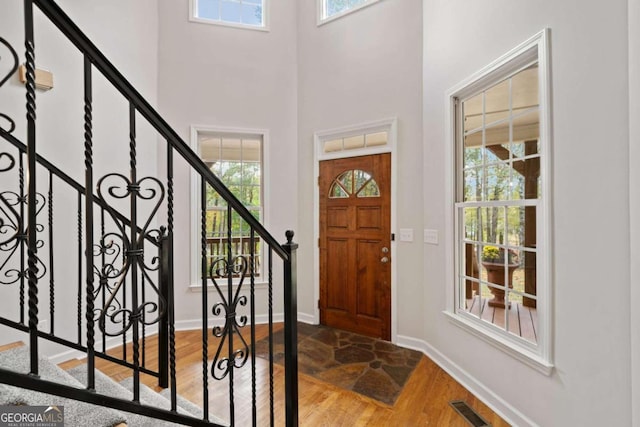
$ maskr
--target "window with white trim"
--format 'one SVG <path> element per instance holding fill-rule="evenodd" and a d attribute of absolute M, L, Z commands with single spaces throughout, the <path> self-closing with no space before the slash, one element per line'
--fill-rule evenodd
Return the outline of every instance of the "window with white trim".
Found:
<path fill-rule="evenodd" d="M 201 22 L 235 26 L 259 29 L 263 29 L 267 28 L 266 15 L 267 0 L 191 0 L 190 7 L 191 20 Z"/>
<path fill-rule="evenodd" d="M 318 23 L 323 23 L 340 17 L 380 1 L 381 0 L 318 0 Z"/>
<path fill-rule="evenodd" d="M 537 38 L 513 52 L 456 91 L 451 98 L 455 116 L 456 178 L 455 210 L 456 266 L 455 314 L 479 331 L 494 337 L 511 348 L 522 351 L 544 362 L 549 362 L 549 299 L 548 248 L 549 234 L 547 204 L 550 188 L 547 164 L 549 159 L 547 88 L 547 64 L 543 54 L 547 33 L 542 33 Z"/>
<path fill-rule="evenodd" d="M 262 222 L 264 209 L 263 192 L 263 148 L 264 134 L 224 132 L 196 129 L 194 137 L 196 145 L 194 148 L 202 160 L 245 206 L 254 217 Z M 228 206 L 225 200 L 208 185 L 206 195 L 206 233 L 208 266 L 220 258 L 226 259 L 229 247 Z M 194 257 L 192 281 L 195 286 L 200 286 L 201 217 L 200 202 L 200 181 L 195 174 L 193 178 L 192 209 L 194 228 L 192 234 L 192 246 L 198 255 Z M 231 248 L 233 256 L 242 255 L 248 258 L 252 254 L 250 226 L 232 209 L 231 218 Z M 262 245 L 258 236 L 254 236 L 253 245 L 255 275 L 260 278 L 262 269 Z"/>

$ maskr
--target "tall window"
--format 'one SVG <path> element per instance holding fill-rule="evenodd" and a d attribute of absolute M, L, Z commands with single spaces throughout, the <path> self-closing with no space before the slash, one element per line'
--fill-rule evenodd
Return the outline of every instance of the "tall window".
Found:
<path fill-rule="evenodd" d="M 379 1 L 381 0 L 318 0 L 319 10 L 319 17 L 318 22 L 321 23 L 334 19 Z"/>
<path fill-rule="evenodd" d="M 548 221 L 545 204 L 549 197 L 549 178 L 545 164 L 549 155 L 549 145 L 544 130 L 548 129 L 545 92 L 544 66 L 540 59 L 541 39 L 512 55 L 509 60 L 462 88 L 452 97 L 456 121 L 456 264 L 457 277 L 455 313 L 478 327 L 525 351 L 545 359 L 549 306 L 547 249 Z"/>
<path fill-rule="evenodd" d="M 263 29 L 267 27 L 266 18 L 266 4 L 268 0 L 191 0 L 191 19 L 200 22 L 207 22 L 235 26 Z"/>
<path fill-rule="evenodd" d="M 255 218 L 262 222 L 263 218 L 263 167 L 262 162 L 263 134 L 245 134 L 196 130 L 197 150 L 200 157 L 211 170 L 249 210 Z M 233 256 L 240 255 L 251 256 L 250 226 L 232 210 L 230 231 L 228 224 L 228 214 L 227 203 L 212 187 L 207 186 L 206 208 L 207 254 L 211 263 L 222 257 L 227 258 L 229 244 L 228 235 L 231 230 L 231 246 Z M 254 239 L 255 273 L 259 277 L 261 270 L 261 243 L 257 235 Z M 198 196 L 192 201 L 195 223 L 199 226 L 200 210 Z M 200 231 L 194 229 L 192 244 L 198 255 L 200 248 Z M 194 264 L 195 269 L 192 281 L 196 282 L 200 276 L 198 260 Z M 199 179 L 194 179 L 195 194 L 199 194 Z"/>

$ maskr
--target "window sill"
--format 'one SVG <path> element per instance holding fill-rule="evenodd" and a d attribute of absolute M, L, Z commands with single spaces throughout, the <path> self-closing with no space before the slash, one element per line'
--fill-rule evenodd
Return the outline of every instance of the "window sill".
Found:
<path fill-rule="evenodd" d="M 547 376 L 550 376 L 554 369 L 554 365 L 536 353 L 507 340 L 505 337 L 479 325 L 472 321 L 449 311 L 443 311 L 443 314 L 448 317 L 450 322 L 488 343 L 530 367 Z"/>
<path fill-rule="evenodd" d="M 235 23 L 231 22 L 221 21 L 190 16 L 189 19 L 190 22 L 212 25 L 234 28 L 238 29 L 251 30 L 265 32 L 269 32 L 270 30 L 268 26 L 258 26 L 239 23 Z"/>
<path fill-rule="evenodd" d="M 322 7 L 320 3 L 319 7 L 317 23 L 317 26 L 321 26 L 328 23 L 336 20 L 367 7 L 368 7 L 382 0 L 370 0 L 357 6 L 324 18 L 323 19 L 321 9 Z"/>
<path fill-rule="evenodd" d="M 191 284 L 188 288 L 190 292 L 198 293 L 202 292 L 202 284 Z M 264 290 L 268 289 L 268 282 L 255 282 L 255 290 Z M 213 284 L 209 283 L 207 286 L 207 292 L 216 292 L 216 288 Z M 243 289 L 248 290 L 250 289 L 250 282 L 246 280 L 243 284 Z M 225 291 L 228 289 L 228 285 L 229 284 L 225 283 L 220 286 L 220 290 Z M 239 283 L 233 283 L 233 288 L 237 288 Z"/>

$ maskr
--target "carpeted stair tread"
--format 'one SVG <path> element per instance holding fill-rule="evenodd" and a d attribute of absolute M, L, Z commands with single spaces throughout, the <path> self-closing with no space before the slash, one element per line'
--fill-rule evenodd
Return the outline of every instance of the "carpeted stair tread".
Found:
<path fill-rule="evenodd" d="M 0 383 L 0 405 L 53 405 L 64 406 L 66 426 L 99 426 L 110 427 L 127 422 L 125 415 L 118 411 L 91 404 L 6 385 Z M 0 352 L 0 366 L 6 369 L 21 373 L 29 373 L 30 364 L 29 347 L 22 346 Z M 43 357 L 39 357 L 39 375 L 43 379 L 79 388 L 86 387 L 70 375 Z"/>
<path fill-rule="evenodd" d="M 170 394 L 164 394 L 155 392 L 143 384 L 142 383 L 140 392 L 142 401 L 146 403 L 148 398 L 149 403 L 158 407 L 169 410 L 171 405 L 170 402 Z M 177 398 L 177 409 L 179 413 L 188 414 L 200 418 L 202 417 L 202 409 L 193 403 L 178 395 Z M 120 384 L 128 390 L 133 390 L 133 378 L 129 377 L 121 381 Z M 214 423 L 226 425 L 228 423 L 210 414 L 209 420 Z M 170 389 L 167 389 L 162 392 L 170 393 Z"/>
<path fill-rule="evenodd" d="M 199 418 L 202 418 L 203 411 L 201 407 L 187 399 L 178 394 L 176 397 L 176 401 L 178 408 L 181 408 Z M 158 393 L 166 399 L 166 400 L 170 402 L 171 396 L 171 389 L 164 389 Z"/>
<path fill-rule="evenodd" d="M 97 369 L 95 372 L 96 391 L 102 394 L 128 400 L 132 400 L 133 394 L 129 389 L 113 380 Z M 140 401 L 146 405 L 168 410 L 171 403 L 142 383 L 140 385 Z M 156 427 L 175 426 L 177 424 L 127 412 L 127 423 L 128 427 Z M 87 365 L 80 365 L 68 370 L 68 373 L 78 380 L 82 382 L 86 381 L 87 375 Z M 188 415 L 193 415 L 184 410 L 178 412 Z"/>

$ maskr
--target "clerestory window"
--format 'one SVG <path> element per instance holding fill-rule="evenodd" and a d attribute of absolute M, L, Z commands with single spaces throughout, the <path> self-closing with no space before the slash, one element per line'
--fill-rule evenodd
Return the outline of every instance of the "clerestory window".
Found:
<path fill-rule="evenodd" d="M 254 29 L 267 29 L 267 4 L 268 0 L 191 0 L 190 7 L 190 18 L 192 21 L 224 25 Z"/>
<path fill-rule="evenodd" d="M 381 0 L 318 0 L 318 25 L 340 17 L 380 1 Z"/>

